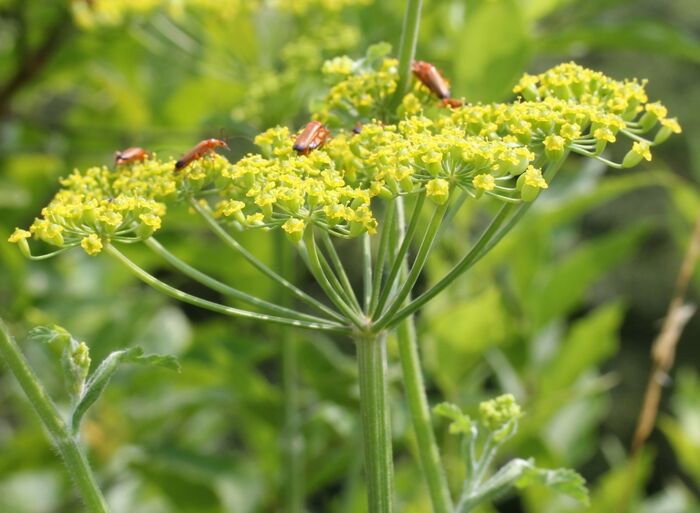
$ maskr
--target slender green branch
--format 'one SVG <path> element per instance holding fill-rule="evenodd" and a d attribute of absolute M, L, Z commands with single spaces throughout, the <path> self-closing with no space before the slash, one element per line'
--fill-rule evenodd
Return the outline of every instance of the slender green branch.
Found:
<path fill-rule="evenodd" d="M 412 424 L 415 434 L 419 459 L 429 492 L 434 513 L 452 513 L 453 506 L 445 473 L 442 464 L 439 450 L 434 435 L 429 405 L 422 373 L 416 334 L 415 323 L 413 316 L 408 316 L 399 323 L 397 329 L 397 339 L 404 387 L 411 417 Z M 405 225 L 403 199 L 399 198 L 396 211 L 398 239 L 404 239 Z M 404 259 L 401 273 L 404 280 L 408 272 L 408 262 Z"/>
<path fill-rule="evenodd" d="M 227 245 L 242 255 L 250 264 L 269 278 L 286 288 L 296 297 L 324 313 L 343 323 L 346 321 L 342 315 L 328 307 L 308 294 L 303 291 L 271 269 L 259 260 L 230 235 L 226 230 L 221 227 L 208 208 L 201 205 L 194 197 L 191 201 L 192 207 L 200 214 L 206 223 L 219 238 Z"/>
<path fill-rule="evenodd" d="M 362 238 L 363 254 L 363 258 L 362 262 L 363 268 L 363 310 L 368 314 L 372 295 L 372 256 L 371 239 L 369 233 L 365 233 Z"/>
<path fill-rule="evenodd" d="M 359 312 L 363 312 L 348 277 L 343 264 L 328 233 L 324 229 L 321 233 L 321 240 L 328 253 L 336 273 L 348 297 Z"/>
<path fill-rule="evenodd" d="M 429 492 L 434 513 L 451 513 L 453 508 L 449 490 L 434 432 L 420 364 L 414 321 L 413 316 L 409 316 L 397 325 L 397 337 L 404 387 L 410 411 L 412 423 L 416 438 L 416 444 L 419 458 Z"/>
<path fill-rule="evenodd" d="M 513 204 L 504 204 L 499 211 L 497 215 L 492 221 L 469 252 L 449 271 L 447 275 L 429 289 L 396 313 L 387 324 L 390 325 L 399 321 L 407 316 L 412 314 L 419 309 L 453 282 L 459 276 L 477 262 L 483 253 L 482 251 L 486 246 L 490 239 L 494 237 L 507 218 L 510 212 L 513 208 Z M 519 210 L 526 209 L 529 204 L 524 204 L 519 207 Z"/>
<path fill-rule="evenodd" d="M 518 205 L 512 216 L 508 218 L 515 205 L 508 203 L 503 205 L 497 214 L 472 248 L 441 280 L 420 296 L 401 309 L 386 323 L 385 327 L 390 327 L 405 317 L 414 313 L 453 282 L 457 278 L 489 252 L 517 223 L 529 209 L 532 203 L 523 203 Z M 547 181 L 551 181 L 558 171 L 568 155 L 566 152 L 558 161 L 554 161 L 549 164 L 544 174 Z"/>
<path fill-rule="evenodd" d="M 168 296 L 186 303 L 229 316 L 269 322 L 288 326 L 340 333 L 348 333 L 350 328 L 323 323 L 310 322 L 258 313 L 226 306 L 194 296 L 169 285 L 159 280 L 140 267 L 111 245 L 105 245 L 105 251 L 122 263 L 137 277 L 142 281 L 155 289 Z"/>
<path fill-rule="evenodd" d="M 364 333 L 356 337 L 359 378 L 365 468 L 368 491 L 369 513 L 393 513 L 393 472 L 391 426 L 389 414 L 387 371 L 386 333 L 372 334 Z"/>
<path fill-rule="evenodd" d="M 373 282 L 371 288 L 371 297 L 368 312 L 374 312 L 379 296 L 386 259 L 390 236 L 392 231 L 393 220 L 396 208 L 396 201 L 392 201 L 388 205 L 384 214 L 384 218 L 381 227 L 381 232 L 373 276 Z M 403 202 L 402 198 L 399 199 Z"/>
<path fill-rule="evenodd" d="M 379 318 L 374 325 L 374 329 L 379 330 L 386 326 L 391 320 L 392 315 L 401 307 L 413 288 L 419 277 L 436 240 L 443 218 L 449 206 L 449 201 L 444 204 L 436 206 L 430 223 L 425 233 L 414 262 L 401 288 L 394 298 L 386 313 Z"/>
<path fill-rule="evenodd" d="M 316 245 L 316 250 L 323 274 L 330 284 L 337 295 L 342 298 L 343 302 L 356 312 L 358 315 L 362 313 L 353 293 L 348 291 L 348 289 L 342 285 L 338 276 L 321 250 Z"/>
<path fill-rule="evenodd" d="M 403 262 L 415 234 L 425 197 L 425 193 L 420 193 L 417 197 L 415 202 L 408 227 L 400 244 L 399 249 L 394 258 L 393 264 L 376 306 L 372 313 L 373 315 L 377 313 L 381 314 L 386 302 L 392 293 Z"/>
<path fill-rule="evenodd" d="M 285 463 L 282 470 L 286 512 L 291 513 L 304 513 L 304 439 L 301 430 L 301 423 L 298 374 L 299 365 L 298 358 L 298 340 L 294 331 L 282 328 L 279 333 L 282 343 L 282 375 L 284 410 L 284 425 L 282 435 L 282 443 Z M 294 277 L 294 267 L 293 254 L 289 251 L 290 247 L 283 234 L 278 232 L 275 238 L 276 267 L 280 274 Z M 278 288 L 278 300 L 284 305 L 290 304 L 291 300 L 289 291 L 284 288 Z"/>
<path fill-rule="evenodd" d="M 398 55 L 399 59 L 399 78 L 396 91 L 390 105 L 391 110 L 395 110 L 403 97 L 408 91 L 410 85 L 411 75 L 411 66 L 415 56 L 420 24 L 420 20 L 422 5 L 422 0 L 407 0 Z"/>
<path fill-rule="evenodd" d="M 222 294 L 230 296 L 252 305 L 267 309 L 271 312 L 284 316 L 312 322 L 326 323 L 332 325 L 342 326 L 334 321 L 299 312 L 293 309 L 281 306 L 264 300 L 243 292 L 217 280 L 193 267 L 186 263 L 170 252 L 152 237 L 145 241 L 145 245 L 186 276 Z"/>
<path fill-rule="evenodd" d="M 31 403 L 34 409 L 49 433 L 56 447 L 64 460 L 64 464 L 85 503 L 87 510 L 91 513 L 109 513 L 109 509 L 86 458 L 77 441 L 70 433 L 69 429 L 38 379 L 29 366 L 27 362 L 3 321 L 0 318 L 0 353 Z"/>
<path fill-rule="evenodd" d="M 303 239 L 303 246 L 307 256 L 306 261 L 310 271 L 325 293 L 337 308 L 354 324 L 358 327 L 363 327 L 364 322 L 350 306 L 345 301 L 329 281 L 324 272 L 319 256 L 313 232 L 313 226 L 309 225 L 304 232 Z"/>

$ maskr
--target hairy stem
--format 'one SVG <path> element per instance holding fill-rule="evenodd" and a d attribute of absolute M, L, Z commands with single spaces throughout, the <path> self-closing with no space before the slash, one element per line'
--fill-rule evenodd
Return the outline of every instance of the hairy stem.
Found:
<path fill-rule="evenodd" d="M 386 332 L 376 334 L 366 333 L 358 334 L 355 338 L 358 363 L 360 391 L 360 405 L 361 411 L 365 469 L 368 492 L 369 513 L 393 513 L 393 470 L 391 429 L 389 409 L 387 370 Z"/>
<path fill-rule="evenodd" d="M 65 465 L 87 508 L 90 513 L 109 513 L 109 508 L 98 486 L 89 464 L 76 439 L 71 435 L 67 426 L 38 379 L 29 366 L 27 362 L 3 321 L 0 318 L 0 353 L 20 385 L 49 434 L 62 457 Z"/>

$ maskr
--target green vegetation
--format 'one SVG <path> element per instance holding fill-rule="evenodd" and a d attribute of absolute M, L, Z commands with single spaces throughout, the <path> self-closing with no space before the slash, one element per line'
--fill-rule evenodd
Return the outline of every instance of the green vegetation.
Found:
<path fill-rule="evenodd" d="M 21 351 L 3 324 L 0 353 L 7 364 L 6 388 L 4 455 L 0 462 L 0 509 L 12 511 L 75 511 L 80 495 L 88 512 L 390 511 L 689 511 L 698 506 L 694 469 L 697 369 L 686 368 L 670 409 L 662 401 L 658 432 L 627 450 L 646 386 L 647 353 L 671 292 L 700 202 L 691 178 L 670 169 L 696 170 L 697 114 L 683 106 L 695 93 L 677 91 L 697 78 L 698 41 L 624 2 L 439 1 L 434 3 L 345 1 L 265 2 L 135 2 L 96 0 L 45 7 L 39 3 L 0 3 L 5 30 L 0 91 L 2 224 L 11 244 L 0 245 L 0 311 L 16 336 L 36 325 L 68 326 L 34 329 Z M 683 306 L 697 255 L 689 252 L 654 356 L 657 372 L 672 373 L 676 334 L 693 335 L 692 308 Z M 414 50 L 452 80 L 448 99 L 411 74 Z M 224 128 L 232 153 L 208 145 L 191 160 L 174 161 L 200 140 L 217 136 Z M 109 155 L 129 145 L 147 148 L 146 158 L 113 166 Z M 657 18 L 693 24 L 680 1 L 658 9 Z M 297 136 L 310 118 L 326 124 L 331 137 L 317 140 Z M 604 74 L 572 63 L 551 66 L 553 48 L 558 61 L 571 61 L 570 49 Z M 26 396 L 63 458 L 55 458 Z M 625 50 L 625 61 L 596 49 Z"/>

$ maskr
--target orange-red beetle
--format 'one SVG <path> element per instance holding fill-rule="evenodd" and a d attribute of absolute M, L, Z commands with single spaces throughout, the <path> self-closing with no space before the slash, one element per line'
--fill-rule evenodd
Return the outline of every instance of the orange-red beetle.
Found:
<path fill-rule="evenodd" d="M 200 142 L 193 148 L 178 160 L 175 165 L 175 172 L 182 170 L 195 160 L 199 159 L 212 152 L 217 148 L 222 147 L 228 150 L 229 148 L 225 142 L 219 139 L 211 138 Z"/>
<path fill-rule="evenodd" d="M 310 121 L 305 127 L 301 133 L 297 137 L 294 142 L 293 147 L 300 155 L 308 155 L 311 151 L 320 147 L 326 142 L 330 135 L 330 131 L 321 123 L 317 121 Z"/>
<path fill-rule="evenodd" d="M 119 166 L 120 165 L 136 162 L 145 160 L 148 156 L 148 154 L 143 148 L 137 147 L 131 147 L 124 150 L 119 151 L 115 152 L 115 165 Z"/>
<path fill-rule="evenodd" d="M 451 98 L 443 98 L 442 102 L 444 106 L 452 108 L 456 108 L 460 107 L 464 105 L 464 103 L 462 100 Z"/>
<path fill-rule="evenodd" d="M 434 94 L 439 98 L 443 100 L 450 98 L 450 91 L 448 82 L 440 73 L 434 65 L 425 61 L 414 61 L 412 65 L 412 70 L 415 76 Z"/>

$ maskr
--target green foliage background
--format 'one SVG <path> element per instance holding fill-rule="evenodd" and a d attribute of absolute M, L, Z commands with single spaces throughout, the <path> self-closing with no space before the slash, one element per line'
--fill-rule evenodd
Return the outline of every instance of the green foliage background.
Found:
<path fill-rule="evenodd" d="M 634 172 L 614 171 L 572 160 L 515 231 L 486 259 L 428 307 L 419 318 L 419 334 L 433 402 L 448 400 L 469 408 L 503 390 L 514 393 L 527 412 L 510 453 L 536 457 L 541 465 L 577 467 L 593 489 L 592 512 L 617 511 L 627 495 L 631 511 L 662 513 L 700 511 L 700 381 L 698 375 L 700 320 L 692 319 L 685 332 L 657 431 L 633 469 L 625 458 L 649 370 L 649 348 L 665 310 L 690 229 L 700 209 L 700 11 L 696 0 L 426 0 L 417 57 L 434 62 L 452 79 L 454 94 L 475 102 L 507 99 L 518 76 L 570 58 L 615 77 L 648 77 L 650 96 L 663 100 L 685 131 L 658 149 L 653 162 Z M 16 226 L 27 226 L 70 169 L 110 161 L 115 150 L 134 144 L 176 156 L 202 138 L 228 133 L 235 156 L 250 151 L 255 133 L 279 122 L 297 128 L 305 122 L 307 105 L 324 92 L 319 69 L 324 59 L 346 52 L 355 58 L 377 40 L 398 44 L 403 6 L 399 0 L 363 0 L 134 2 L 95 0 L 95 13 L 83 1 L 66 2 L 0 0 L 0 240 L 5 240 Z M 283 511 L 281 330 L 226 318 L 173 303 L 133 281 L 114 262 L 75 251 L 46 263 L 26 263 L 14 246 L 0 242 L 0 315 L 10 320 L 19 338 L 36 324 L 59 323 L 90 345 L 95 363 L 116 348 L 135 345 L 180 357 L 183 373 L 132 368 L 119 371 L 106 395 L 90 414 L 83 437 L 115 513 L 198 513 Z M 310 511 L 364 512 L 358 432 L 357 389 L 351 343 L 298 331 L 307 504 Z M 0 512 L 53 513 L 78 511 L 79 504 L 34 415 L 8 373 L 0 367 Z M 183 258 L 255 295 L 272 297 L 276 292 L 233 254 L 225 252 L 183 213 L 169 217 L 163 240 Z M 406 513 L 429 511 L 428 497 L 419 477 L 405 404 L 397 382 L 393 390 L 399 507 Z M 466 207 L 455 220 L 424 279 L 436 280 L 468 245 L 470 235 L 489 211 L 488 201 Z M 497 505 L 498 512 L 580 512 L 578 505 L 534 488 L 518 499 L 507 497 Z M 46 347 L 23 343 L 23 349 L 59 403 L 63 397 L 56 354 Z M 440 423 L 438 429 L 453 487 L 461 483 L 457 442 Z M 187 289 L 201 292 L 142 249 L 134 252 L 145 267 Z M 246 233 L 241 239 L 267 262 L 274 262 L 275 240 L 268 234 Z M 48 39 L 44 59 L 32 59 Z"/>

